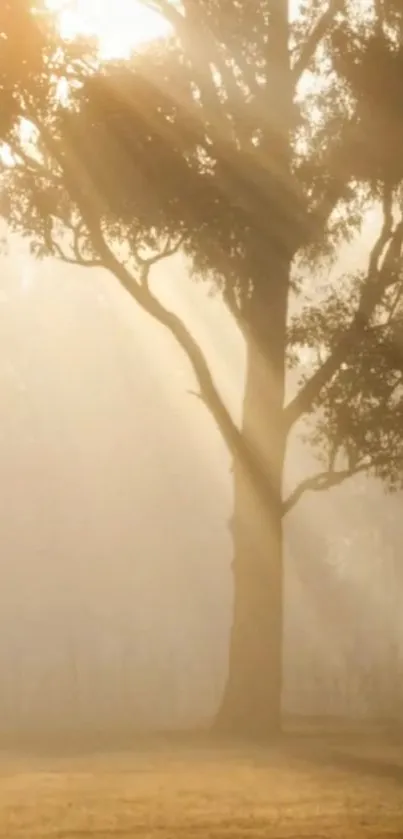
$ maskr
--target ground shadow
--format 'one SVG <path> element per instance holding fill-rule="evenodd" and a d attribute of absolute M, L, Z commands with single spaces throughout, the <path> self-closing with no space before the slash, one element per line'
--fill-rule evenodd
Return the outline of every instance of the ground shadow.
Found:
<path fill-rule="evenodd" d="M 333 737 L 328 738 L 322 737 L 319 742 L 316 738 L 288 741 L 287 748 L 292 755 L 312 764 L 335 768 L 357 774 L 396 781 L 403 784 L 403 742 L 398 738 L 392 741 L 389 736 L 383 739 L 378 737 L 373 741 L 369 738 L 354 739 L 350 742 Z M 368 746 L 373 746 L 369 751 Z"/>

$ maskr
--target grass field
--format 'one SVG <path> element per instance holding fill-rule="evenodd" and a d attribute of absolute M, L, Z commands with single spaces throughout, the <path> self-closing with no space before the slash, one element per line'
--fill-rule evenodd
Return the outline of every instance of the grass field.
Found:
<path fill-rule="evenodd" d="M 226 746 L 217 749 L 205 744 L 140 743 L 129 751 L 43 756 L 3 753 L 0 758 L 0 839 L 120 839 L 127 836 L 136 839 L 268 839 L 359 839 L 363 837 L 403 839 L 403 756 L 397 747 L 364 742 L 344 744 L 300 739 L 270 748 Z"/>

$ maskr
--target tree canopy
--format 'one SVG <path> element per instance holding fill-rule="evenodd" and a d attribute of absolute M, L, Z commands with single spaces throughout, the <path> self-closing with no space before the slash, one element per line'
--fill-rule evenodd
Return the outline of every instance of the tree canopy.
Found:
<path fill-rule="evenodd" d="M 172 26 L 172 34 L 135 52 L 129 61 L 99 62 L 94 41 L 62 42 L 57 31 L 57 21 L 38 3 L 11 1 L 2 5 L 0 21 L 0 134 L 4 144 L 1 210 L 11 228 L 29 239 L 36 257 L 52 256 L 81 266 L 103 266 L 111 270 L 135 300 L 174 334 L 193 364 L 202 396 L 232 449 L 238 445 L 240 433 L 229 416 L 196 339 L 174 313 L 167 311 L 149 289 L 149 273 L 154 263 L 182 249 L 195 276 L 214 284 L 244 332 L 248 331 L 251 290 L 267 241 L 274 252 L 289 254 L 295 261 L 289 293 L 305 295 L 308 277 L 328 272 L 342 242 L 358 236 L 368 207 L 377 204 L 383 222 L 365 270 L 330 283 L 323 300 L 306 303 L 288 326 L 288 354 L 290 366 L 309 348 L 311 363 L 297 393 L 283 411 L 287 430 L 306 414 L 313 415 L 311 439 L 324 459 L 322 472 L 308 480 L 284 503 L 287 511 L 303 490 L 328 487 L 361 470 L 383 478 L 391 489 L 402 486 L 402 467 L 402 246 L 403 10 L 400 0 L 385 0 L 382 6 L 338 1 L 303 3 L 290 22 L 285 4 L 260 0 L 247 3 L 221 0 L 184 0 L 181 6 L 164 0 L 148 3 L 164 15 Z M 291 60 L 284 65 L 283 41 L 279 36 L 286 27 Z"/>

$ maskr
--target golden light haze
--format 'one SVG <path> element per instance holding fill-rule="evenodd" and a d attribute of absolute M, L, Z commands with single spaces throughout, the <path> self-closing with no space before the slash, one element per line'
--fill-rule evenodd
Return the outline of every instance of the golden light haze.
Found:
<path fill-rule="evenodd" d="M 79 34 L 94 34 L 99 38 L 101 55 L 105 58 L 123 57 L 129 53 L 135 44 L 146 42 L 166 34 L 168 30 L 167 24 L 159 15 L 137 0 L 84 0 L 48 0 L 47 5 L 58 13 L 60 20 L 60 27 L 62 35 L 66 38 L 73 38 Z"/>
<path fill-rule="evenodd" d="M 94 715 L 94 697 L 99 698 L 99 720 L 105 722 L 127 709 L 139 720 L 168 725 L 195 723 L 215 708 L 225 671 L 232 603 L 230 519 L 233 505 L 229 456 L 202 402 L 187 393 L 196 388 L 187 360 L 166 332 L 144 315 L 111 277 L 97 269 L 92 273 L 48 260 L 37 264 L 23 247 L 0 261 L 4 318 L 2 358 L 0 460 L 4 482 L 2 546 L 3 641 L 0 645 L 0 673 L 22 673 L 17 696 L 25 698 L 23 712 L 16 706 L 14 686 L 10 686 L 9 713 L 19 720 L 38 706 L 46 717 L 49 707 L 61 708 L 43 684 L 48 669 L 63 701 L 72 645 L 76 647 L 81 691 L 73 713 Z M 352 504 L 350 495 L 340 488 L 324 499 L 307 498 L 286 527 L 286 697 L 289 707 L 298 696 L 298 709 L 317 707 L 331 694 L 335 712 L 349 699 L 334 693 L 332 684 L 352 659 L 354 672 L 367 655 L 368 669 L 377 667 L 396 632 L 385 624 L 402 619 L 392 602 L 397 586 L 374 582 L 379 551 L 364 530 L 355 564 L 345 562 L 339 531 Z M 152 289 L 167 307 L 180 315 L 200 342 L 226 404 L 239 416 L 246 357 L 241 337 L 218 298 L 208 299 L 205 287 L 186 277 L 186 265 L 178 257 L 162 264 L 152 277 Z M 166 25 L 136 0 L 47 0 L 59 16 L 64 37 L 90 31 L 99 36 L 103 56 L 121 56 L 135 44 L 162 34 Z M 318 538 L 333 544 L 335 574 L 322 578 L 314 563 L 326 553 L 326 546 L 307 550 L 306 562 L 293 565 L 293 556 L 311 536 L 311 522 L 320 523 Z M 338 608 L 331 614 L 327 604 L 332 592 L 325 582 L 338 576 L 350 587 L 351 620 L 344 619 L 345 634 L 341 633 Z M 313 462 L 297 443 L 290 456 L 290 485 L 310 472 Z M 326 610 L 325 615 L 310 595 L 312 576 Z M 363 251 L 356 247 L 339 270 L 351 268 Z M 134 689 L 127 701 L 121 670 Z M 294 661 L 303 661 L 309 652 L 308 668 L 299 671 Z M 317 685 L 306 684 L 311 672 L 320 673 Z M 143 699 L 136 694 L 140 671 Z M 394 500 L 381 501 L 393 513 Z M 102 704 L 107 685 L 109 707 Z M 398 542 L 397 514 L 394 539 Z"/>

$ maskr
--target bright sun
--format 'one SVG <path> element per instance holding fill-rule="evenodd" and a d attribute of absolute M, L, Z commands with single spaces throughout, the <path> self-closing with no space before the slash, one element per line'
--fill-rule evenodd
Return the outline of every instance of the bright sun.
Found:
<path fill-rule="evenodd" d="M 60 27 L 62 35 L 67 38 L 72 38 L 79 34 L 87 34 L 96 35 L 99 39 L 102 58 L 111 58 L 124 57 L 130 52 L 134 45 L 146 42 L 162 36 L 168 32 L 168 27 L 166 23 L 159 15 L 148 8 L 139 0 L 68 0 L 48 0 L 46 4 L 60 15 Z"/>

